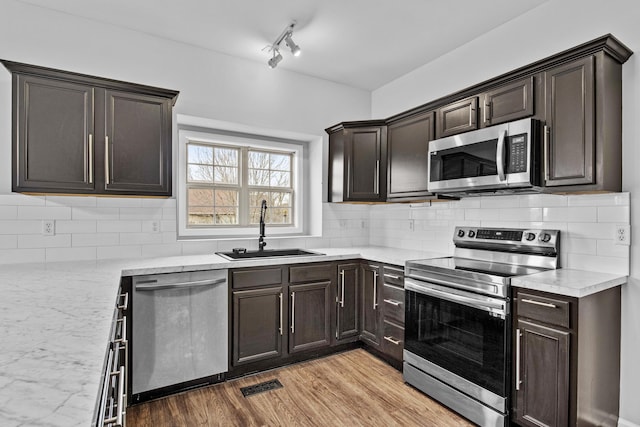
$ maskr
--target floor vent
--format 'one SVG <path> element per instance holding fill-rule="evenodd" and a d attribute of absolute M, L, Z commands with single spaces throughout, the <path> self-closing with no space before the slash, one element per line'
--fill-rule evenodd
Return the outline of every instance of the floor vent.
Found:
<path fill-rule="evenodd" d="M 277 379 L 273 379 L 268 381 L 257 384 L 250 386 L 240 388 L 241 391 L 244 397 L 248 397 L 252 395 L 276 389 L 282 388 L 284 386 Z"/>

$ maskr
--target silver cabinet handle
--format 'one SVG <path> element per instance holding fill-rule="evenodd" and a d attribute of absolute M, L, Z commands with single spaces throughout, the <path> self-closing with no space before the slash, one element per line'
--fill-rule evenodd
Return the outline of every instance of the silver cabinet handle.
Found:
<path fill-rule="evenodd" d="M 128 291 L 127 293 L 121 294 L 120 293 L 119 297 L 123 297 L 124 300 L 123 303 L 124 304 L 118 305 L 115 307 L 119 310 L 125 310 L 125 312 L 128 308 L 128 300 L 129 302 Z"/>
<path fill-rule="evenodd" d="M 375 194 L 379 194 L 379 189 L 380 169 L 380 160 L 376 160 L 376 166 L 375 183 L 374 181 L 375 189 Z"/>
<path fill-rule="evenodd" d="M 105 135 L 105 182 L 106 184 L 110 184 L 109 161 L 109 137 Z"/>
<path fill-rule="evenodd" d="M 399 345 L 402 343 L 400 342 L 402 341 L 398 340 L 391 338 L 393 337 L 387 336 L 382 337 L 387 341 L 388 341 L 395 345 Z"/>
<path fill-rule="evenodd" d="M 378 273 L 374 271 L 374 275 L 373 280 L 374 278 L 373 287 L 373 309 L 376 310 L 378 305 L 377 300 L 377 283 Z"/>
<path fill-rule="evenodd" d="M 340 302 L 340 307 L 344 308 L 344 304 L 345 284 L 345 272 L 343 269 L 340 273 L 341 277 L 341 293 Z"/>
<path fill-rule="evenodd" d="M 505 164 L 505 139 L 507 131 L 503 129 L 500 133 L 497 144 L 496 155 L 496 160 L 498 177 L 500 181 L 505 181 L 506 177 L 505 176 L 504 162 Z"/>
<path fill-rule="evenodd" d="M 295 332 L 295 292 L 292 292 L 291 295 L 292 306 L 291 311 L 292 315 L 291 324 L 291 333 L 294 334 Z"/>
<path fill-rule="evenodd" d="M 205 280 L 189 282 L 177 283 L 172 283 L 162 284 L 164 283 L 152 284 L 158 281 L 149 281 L 148 284 L 140 283 L 136 284 L 135 291 L 149 291 L 169 289 L 183 288 L 187 288 L 205 286 L 212 286 L 224 283 L 226 282 L 226 278 L 214 280 Z"/>
<path fill-rule="evenodd" d="M 522 334 L 519 329 L 516 329 L 516 370 L 515 387 L 516 391 L 520 390 L 521 381 L 520 374 L 520 360 L 521 344 L 521 340 Z"/>
<path fill-rule="evenodd" d="M 93 182 L 94 168 L 94 153 L 93 155 L 94 148 L 93 135 L 90 133 L 88 137 L 88 152 L 89 160 L 88 164 L 89 170 L 89 174 L 88 179 L 90 184 L 94 183 Z"/>
<path fill-rule="evenodd" d="M 484 120 L 483 118 L 484 123 L 486 123 L 490 121 L 491 117 L 490 110 L 491 106 L 491 102 L 489 102 L 485 101 L 484 106 Z M 488 113 L 489 111 L 489 115 Z"/>
<path fill-rule="evenodd" d="M 550 148 L 549 143 L 550 145 L 550 140 L 549 136 L 550 130 L 549 126 L 544 125 L 543 132 L 543 152 L 544 160 L 543 158 L 544 170 L 545 182 L 550 180 L 550 160 L 549 156 Z"/>
<path fill-rule="evenodd" d="M 100 408 L 100 414 L 98 422 L 98 427 L 104 427 L 105 423 L 105 416 L 107 401 L 107 397 L 110 379 L 110 374 L 112 367 L 114 355 L 114 350 L 110 348 L 107 360 L 107 366 L 106 373 L 104 379 L 102 391 L 101 403 Z"/>
<path fill-rule="evenodd" d="M 400 280 L 401 278 L 401 277 L 397 275 L 393 275 L 385 273 L 383 276 L 386 278 L 392 279 L 395 280 Z"/>
<path fill-rule="evenodd" d="M 119 371 L 115 371 L 110 374 L 112 376 L 118 376 L 118 390 L 117 411 L 116 416 L 108 419 L 104 419 L 104 424 L 115 424 L 116 427 L 124 427 L 123 422 L 125 411 L 123 407 L 125 394 L 124 392 L 125 374 L 125 367 L 120 367 Z"/>
<path fill-rule="evenodd" d="M 383 301 L 386 303 L 390 304 L 397 307 L 401 305 L 402 303 L 398 301 L 389 299 L 384 299 Z"/>
<path fill-rule="evenodd" d="M 282 291 L 279 295 L 280 311 L 280 323 L 279 330 L 281 337 L 283 334 L 283 295 Z"/>
<path fill-rule="evenodd" d="M 127 340 L 127 318 L 128 317 L 124 316 L 116 321 L 116 326 L 119 322 L 121 325 L 121 330 L 122 332 L 120 338 L 117 339 L 113 342 L 117 343 L 121 343 L 126 346 Z"/>
<path fill-rule="evenodd" d="M 558 308 L 556 304 L 542 302 L 529 299 L 522 299 L 521 301 L 524 303 L 526 303 L 541 306 L 549 308 Z"/>

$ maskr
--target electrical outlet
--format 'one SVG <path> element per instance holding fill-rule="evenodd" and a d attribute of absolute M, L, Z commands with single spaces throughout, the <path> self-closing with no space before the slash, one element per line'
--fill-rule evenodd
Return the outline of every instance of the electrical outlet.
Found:
<path fill-rule="evenodd" d="M 151 228 L 152 232 L 157 233 L 161 232 L 160 231 L 160 222 L 158 221 L 152 221 L 151 224 Z"/>
<path fill-rule="evenodd" d="M 361 223 L 361 228 L 364 229 L 366 228 L 366 224 L 365 220 L 362 220 Z"/>
<path fill-rule="evenodd" d="M 411 219 L 409 219 L 409 230 L 414 231 L 415 227 L 415 220 Z"/>
<path fill-rule="evenodd" d="M 620 245 L 630 245 L 630 225 L 616 225 L 615 230 L 615 234 L 614 238 L 615 240 L 615 244 Z"/>
<path fill-rule="evenodd" d="M 53 220 L 43 220 L 42 223 L 42 235 L 49 236 L 51 236 L 55 234 L 55 221 Z"/>

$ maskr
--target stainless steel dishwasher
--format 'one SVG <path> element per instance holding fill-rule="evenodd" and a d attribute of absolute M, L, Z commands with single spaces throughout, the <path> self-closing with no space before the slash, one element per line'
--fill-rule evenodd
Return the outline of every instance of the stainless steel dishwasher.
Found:
<path fill-rule="evenodd" d="M 132 366 L 130 403 L 138 403 L 177 392 L 223 381 L 228 367 L 228 303 L 227 270 L 204 271 L 138 276 L 133 277 L 132 324 L 131 348 Z"/>

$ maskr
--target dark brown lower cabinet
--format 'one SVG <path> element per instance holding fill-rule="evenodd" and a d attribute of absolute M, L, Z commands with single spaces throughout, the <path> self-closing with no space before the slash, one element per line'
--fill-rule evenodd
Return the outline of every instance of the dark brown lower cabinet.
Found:
<path fill-rule="evenodd" d="M 515 380 L 521 382 L 516 386 L 517 392 L 517 419 L 520 424 L 528 426 L 568 426 L 569 402 L 569 366 L 570 336 L 569 332 L 543 326 L 523 320 L 518 320 L 516 334 L 519 340 L 520 364 L 520 377 Z"/>
<path fill-rule="evenodd" d="M 232 292 L 233 307 L 232 335 L 233 339 L 232 346 L 233 350 L 232 364 L 235 365 L 282 357 L 282 337 L 284 325 L 284 313 L 283 286 L 237 291 Z"/>
<path fill-rule="evenodd" d="M 512 421 L 518 425 L 535 427 L 546 426 L 554 427 L 573 426 L 616 426 L 618 422 L 620 367 L 620 286 L 578 298 L 532 290 L 516 288 L 514 292 L 513 355 Z"/>
<path fill-rule="evenodd" d="M 331 280 L 322 282 L 302 284 L 289 286 L 290 309 L 289 352 L 292 353 L 322 347 L 329 347 L 331 343 L 331 312 L 333 305 L 331 297 Z"/>
<path fill-rule="evenodd" d="M 336 324 L 336 341 L 352 341 L 357 340 L 359 333 L 359 291 L 360 287 L 359 278 L 360 263 L 352 263 L 338 265 L 338 278 L 336 300 L 337 307 Z"/>
<path fill-rule="evenodd" d="M 375 348 L 379 348 L 381 343 L 381 316 L 380 297 L 382 290 L 382 284 L 379 278 L 380 266 L 366 263 L 361 266 L 362 287 L 361 294 L 361 329 L 360 338 L 367 344 Z"/>

